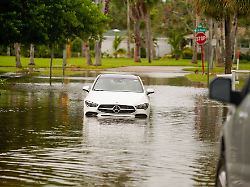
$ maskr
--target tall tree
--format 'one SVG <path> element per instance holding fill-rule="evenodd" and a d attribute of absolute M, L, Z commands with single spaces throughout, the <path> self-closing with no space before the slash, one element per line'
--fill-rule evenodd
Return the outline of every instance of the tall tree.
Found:
<path fill-rule="evenodd" d="M 224 25 L 225 45 L 225 57 L 224 55 L 225 63 L 225 71 L 226 75 L 231 73 L 232 65 L 232 40 L 231 36 L 232 20 L 232 16 L 235 14 L 233 13 L 238 11 L 237 9 L 233 9 L 228 6 L 228 4 L 230 0 L 208 0 L 210 1 L 204 0 L 196 0 L 197 5 L 201 8 L 200 9 L 201 13 L 204 13 L 206 16 L 211 17 L 217 20 L 222 20 L 224 21 Z"/>
<path fill-rule="evenodd" d="M 102 34 L 99 34 L 98 38 L 95 43 L 95 66 L 100 66 L 102 65 L 101 58 L 101 51 L 102 41 L 103 37 L 102 39 Z M 109 4 L 110 0 L 96 0 L 97 5 L 99 6 L 103 14 L 106 15 L 109 13 Z"/>
<path fill-rule="evenodd" d="M 78 35 L 82 38 L 86 38 L 97 37 L 102 30 L 97 28 L 101 28 L 105 24 L 107 20 L 105 16 L 100 12 L 97 6 L 88 0 L 70 0 L 66 1 L 62 0 L 58 1 L 50 0 L 45 0 L 46 16 L 45 23 L 46 25 L 46 33 L 48 37 L 47 41 L 51 48 L 50 77 L 51 79 L 52 63 L 54 52 L 54 48 L 55 44 L 63 42 L 64 44 L 66 40 Z M 53 17 L 53 19 L 50 18 Z"/>
<path fill-rule="evenodd" d="M 184 36 L 188 34 L 193 33 L 193 28 L 194 28 L 189 9 L 191 9 L 191 5 L 181 0 L 177 0 L 175 1 L 167 1 L 166 3 L 162 3 L 158 9 L 158 10 L 163 13 L 157 18 L 161 24 L 155 25 L 157 31 L 162 34 L 166 36 L 168 39 L 169 44 L 172 46 L 172 52 L 174 56 L 178 59 L 180 57 L 184 42 Z"/>

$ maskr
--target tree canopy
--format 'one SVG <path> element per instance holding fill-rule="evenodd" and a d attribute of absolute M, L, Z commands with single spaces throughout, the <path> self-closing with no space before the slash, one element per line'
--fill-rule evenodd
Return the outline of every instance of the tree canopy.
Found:
<path fill-rule="evenodd" d="M 9 44 L 14 42 L 29 43 L 43 43 L 47 44 L 56 43 L 77 36 L 84 38 L 96 37 L 100 33 L 104 31 L 108 19 L 98 8 L 95 4 L 88 0 L 32 0 L 5 0 L 0 2 L 0 43 L 5 44 Z"/>

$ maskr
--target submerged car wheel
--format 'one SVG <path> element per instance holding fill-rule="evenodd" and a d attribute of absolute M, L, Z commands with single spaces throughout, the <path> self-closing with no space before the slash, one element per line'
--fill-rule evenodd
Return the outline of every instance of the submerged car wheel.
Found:
<path fill-rule="evenodd" d="M 227 185 L 227 175 L 225 163 L 225 159 L 224 154 L 222 154 L 219 160 L 217 169 L 216 180 L 216 185 L 214 186 L 219 187 L 226 187 Z"/>

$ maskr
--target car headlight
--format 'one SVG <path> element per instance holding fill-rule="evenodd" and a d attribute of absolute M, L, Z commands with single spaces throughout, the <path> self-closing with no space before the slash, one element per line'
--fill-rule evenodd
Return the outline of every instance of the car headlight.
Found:
<path fill-rule="evenodd" d="M 145 104 L 141 104 L 136 106 L 135 105 L 136 109 L 142 109 L 146 110 L 148 108 L 149 104 L 147 103 L 143 103 Z"/>
<path fill-rule="evenodd" d="M 91 107 L 97 107 L 98 105 L 99 104 L 86 100 L 85 102 L 86 106 Z"/>

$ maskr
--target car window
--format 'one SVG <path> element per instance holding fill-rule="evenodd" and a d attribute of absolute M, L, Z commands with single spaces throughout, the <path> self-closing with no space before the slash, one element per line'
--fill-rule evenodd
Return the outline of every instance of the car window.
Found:
<path fill-rule="evenodd" d="M 98 91 L 110 91 L 129 92 L 134 92 L 141 93 L 143 92 L 143 88 L 141 83 L 139 79 L 123 78 L 100 77 L 96 82 L 93 88 L 93 90 Z"/>

